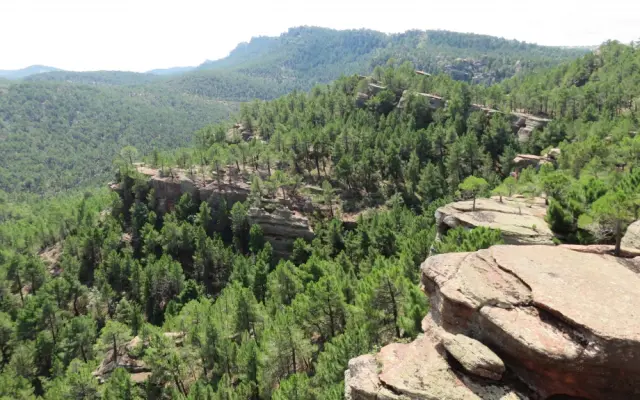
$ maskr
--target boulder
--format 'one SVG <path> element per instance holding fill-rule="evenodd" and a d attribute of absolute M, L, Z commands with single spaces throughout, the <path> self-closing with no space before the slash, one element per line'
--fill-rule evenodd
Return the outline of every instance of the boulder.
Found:
<path fill-rule="evenodd" d="M 460 334 L 456 335 L 447 334 L 443 340 L 443 344 L 448 353 L 456 359 L 466 371 L 472 374 L 494 380 L 500 380 L 505 371 L 505 367 L 503 362 L 496 354 L 483 344 L 476 340 Z"/>
<path fill-rule="evenodd" d="M 640 258 L 622 259 L 607 255 L 578 252 L 567 248 L 548 246 L 509 246 L 503 245 L 472 253 L 451 253 L 430 257 L 422 265 L 422 284 L 430 296 L 431 310 L 428 320 L 451 334 L 462 334 L 482 342 L 503 360 L 507 369 L 534 390 L 540 398 L 563 395 L 599 400 L 640 399 L 640 275 L 636 272 L 640 266 Z"/>
<path fill-rule="evenodd" d="M 524 203 L 525 199 L 509 198 L 503 198 L 503 202 L 493 199 L 483 199 L 476 199 L 476 207 L 473 211 L 473 201 L 464 201 L 452 203 L 438 209 L 435 214 L 439 234 L 444 234 L 449 229 L 458 227 L 473 228 L 481 226 L 501 230 L 505 244 L 553 244 L 553 234 L 544 219 L 546 209 L 543 202 L 538 199 L 531 199 L 530 204 Z"/>
<path fill-rule="evenodd" d="M 543 155 L 554 160 L 558 160 L 561 154 L 561 149 L 557 148 L 552 148 L 548 150 L 548 152 Z"/>
<path fill-rule="evenodd" d="M 525 113 L 513 112 L 512 115 L 518 118 L 515 124 L 514 123 L 514 128 L 518 129 L 517 133 L 519 142 L 526 142 L 530 139 L 531 135 L 535 129 L 541 129 L 545 127 L 551 120 L 546 118 L 540 117 Z"/>
<path fill-rule="evenodd" d="M 623 238 L 621 243 L 623 247 L 631 249 L 635 249 L 640 250 L 640 220 L 633 222 L 628 228 Z"/>

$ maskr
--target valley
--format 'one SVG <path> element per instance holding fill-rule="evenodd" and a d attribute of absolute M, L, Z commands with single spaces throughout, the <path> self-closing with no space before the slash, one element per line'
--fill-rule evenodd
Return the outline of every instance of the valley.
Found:
<path fill-rule="evenodd" d="M 257 37 L 239 45 L 228 57 L 196 66 L 139 73 L 50 71 L 0 82 L 0 398 L 27 400 L 99 399 L 282 400 L 457 399 L 463 400 L 631 399 L 640 395 L 640 295 L 640 252 L 637 229 L 640 218 L 640 131 L 637 106 L 640 101 L 640 47 L 611 41 L 592 50 L 541 46 L 480 35 L 438 31 L 410 31 L 399 34 L 297 27 L 277 37 Z"/>

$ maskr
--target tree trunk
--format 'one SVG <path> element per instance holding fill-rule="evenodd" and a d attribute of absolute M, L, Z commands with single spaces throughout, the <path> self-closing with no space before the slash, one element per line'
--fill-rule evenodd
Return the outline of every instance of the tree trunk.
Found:
<path fill-rule="evenodd" d="M 114 364 L 118 365 L 117 364 L 117 344 L 116 339 L 114 334 L 113 341 L 113 358 Z"/>
<path fill-rule="evenodd" d="M 315 163 L 318 174 L 318 177 L 321 177 L 321 174 L 319 164 L 319 160 L 317 154 L 315 158 Z"/>
<path fill-rule="evenodd" d="M 476 197 L 474 194 L 473 199 L 472 211 L 476 212 L 475 211 L 476 203 Z"/>
<path fill-rule="evenodd" d="M 397 319 L 398 321 L 398 314 L 396 300 L 393 292 L 393 288 L 392 288 L 388 278 L 386 278 L 387 287 L 389 291 L 392 303 L 393 309 L 394 326 L 397 338 L 400 338 L 400 330 L 398 326 Z"/>
<path fill-rule="evenodd" d="M 620 220 L 616 220 L 615 231 L 615 237 L 616 241 L 614 253 L 615 256 L 618 257 L 620 256 L 621 247 L 622 233 L 621 224 Z"/>
<path fill-rule="evenodd" d="M 22 306 L 24 306 L 24 296 L 22 291 L 23 287 L 21 281 L 19 273 L 15 275 L 17 276 L 16 277 L 19 289 L 19 292 L 21 300 Z"/>
<path fill-rule="evenodd" d="M 292 346 L 292 354 L 293 370 L 293 374 L 297 373 L 296 359 L 296 355 L 295 348 L 296 347 Z"/>
<path fill-rule="evenodd" d="M 81 344 L 80 348 L 80 351 L 84 362 L 86 363 L 88 361 L 86 355 L 85 351 L 83 346 Z"/>

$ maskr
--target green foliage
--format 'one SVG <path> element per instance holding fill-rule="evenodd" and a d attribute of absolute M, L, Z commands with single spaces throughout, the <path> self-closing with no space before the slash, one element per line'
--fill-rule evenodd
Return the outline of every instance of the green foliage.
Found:
<path fill-rule="evenodd" d="M 313 88 L 309 93 L 295 92 L 274 101 L 247 103 L 237 118 L 256 139 L 226 143 L 229 125 L 207 126 L 196 133 L 194 147 L 165 152 L 142 134 L 139 142 L 122 140 L 109 157 L 119 155 L 117 175 L 119 194 L 71 195 L 51 200 L 1 192 L 0 202 L 0 396 L 21 399 L 116 398 L 239 399 L 278 398 L 341 399 L 348 360 L 395 340 L 410 340 L 419 334 L 429 303 L 419 288 L 419 265 L 430 252 L 475 251 L 503 242 L 499 231 L 484 228 L 451 230 L 436 243 L 435 211 L 464 192 L 474 198 L 487 194 L 535 196 L 542 191 L 549 201 L 547 220 L 560 241 L 616 243 L 625 226 L 638 215 L 640 176 L 636 110 L 637 87 L 624 68 L 633 69 L 637 50 L 610 42 L 602 52 L 537 75 L 525 75 L 488 87 L 453 81 L 449 76 L 416 76 L 413 65 L 393 61 L 370 64 L 377 86 L 385 86 L 368 102 L 358 102 L 358 92 L 369 92 L 371 80 L 347 75 L 331 85 Z M 419 33 L 385 36 L 355 30 L 345 48 L 358 47 L 357 40 L 378 42 L 351 57 L 354 72 L 375 48 L 378 55 L 396 51 L 394 45 L 415 49 L 416 67 L 438 69 L 443 65 L 421 50 L 435 43 L 454 49 L 443 57 L 476 46 L 484 47 L 502 75 L 510 75 L 511 51 L 539 59 L 523 69 L 558 61 L 568 53 L 482 37 L 438 33 L 427 39 Z M 150 161 L 170 177 L 181 169 L 223 185 L 237 173 L 254 182 L 249 201 L 229 203 L 216 193 L 207 199 L 187 195 L 160 211 L 161 197 L 133 172 L 132 162 L 151 152 Z M 255 55 L 277 62 L 283 51 L 291 57 L 292 76 L 284 85 L 305 85 L 305 74 L 294 69 L 318 61 L 319 53 L 285 52 L 279 43 L 293 38 L 290 33 L 277 40 L 263 38 L 264 52 L 252 45 L 209 67 L 216 81 L 253 74 L 243 88 L 265 81 L 272 72 L 270 63 L 250 64 Z M 279 202 L 309 216 L 315 236 L 311 243 L 299 237 L 288 260 L 279 243 L 250 222 L 257 206 L 273 212 Z M 517 141 L 507 114 L 472 111 L 479 100 L 505 109 L 525 105 L 555 116 L 554 122 L 534 131 L 528 143 Z M 124 361 L 127 356 L 141 358 L 151 371 L 144 385 L 133 384 L 128 372 L 117 368 L 100 387 L 92 373 L 101 362 Z M 516 153 L 543 153 L 553 146 L 561 150 L 549 165 L 521 170 L 512 162 Z M 339 35 L 329 31 L 323 41 L 315 42 L 313 28 L 296 30 L 301 46 L 336 47 Z M 208 79 L 206 72 L 150 82 L 167 87 Z M 411 92 L 439 93 L 450 104 L 446 109 L 430 110 L 426 97 Z M 133 88 L 124 82 L 93 89 L 126 93 Z M 478 72 L 461 60 L 454 63 L 460 78 Z M 620 78 L 629 86 L 619 90 L 611 83 Z M 575 94 L 560 105 L 559 92 Z M 242 96 L 223 84 L 216 90 Z M 316 64 L 346 66 L 338 59 Z M 313 197 L 313 211 L 302 194 Z M 138 346 L 126 346 L 135 334 Z M 538 80 L 556 78 L 555 86 Z M 81 130 L 72 123 L 70 136 Z M 393 42 L 380 51 L 378 44 Z M 65 84 L 47 84 L 63 90 Z"/>
<path fill-rule="evenodd" d="M 482 227 L 478 227 L 469 230 L 461 227 L 447 231 L 446 235 L 443 235 L 440 241 L 434 243 L 435 252 L 439 254 L 454 252 L 471 252 L 488 248 L 494 245 L 503 243 L 503 241 L 500 230 L 498 230 Z"/>
<path fill-rule="evenodd" d="M 471 196 L 473 200 L 473 210 L 475 210 L 476 197 L 487 189 L 489 185 L 485 179 L 472 176 L 468 176 L 463 182 L 458 185 L 459 189 Z"/>
<path fill-rule="evenodd" d="M 232 105 L 178 92 L 170 92 L 154 87 L 142 87 L 132 88 L 75 84 L 64 82 L 23 82 L 10 85 L 0 98 L 0 152 L 0 189 L 10 192 L 61 193 L 71 189 L 103 184 L 112 174 L 112 162 L 123 146 L 134 146 L 143 154 L 150 153 L 153 148 L 165 149 L 189 143 L 191 132 L 211 122 L 227 117 L 233 109 Z M 135 161 L 134 155 L 126 151 L 126 162 Z"/>

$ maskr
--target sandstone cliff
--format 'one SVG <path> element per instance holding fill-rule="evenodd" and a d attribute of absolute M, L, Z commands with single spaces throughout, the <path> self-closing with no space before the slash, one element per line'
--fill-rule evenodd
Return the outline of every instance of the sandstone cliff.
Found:
<path fill-rule="evenodd" d="M 250 224 L 257 224 L 263 229 L 264 237 L 272 246 L 276 257 L 283 258 L 289 255 L 293 248 L 293 244 L 297 238 L 302 238 L 310 242 L 314 237 L 314 233 L 310 226 L 309 221 L 306 217 L 299 213 L 283 207 L 276 208 L 275 210 L 270 212 L 263 208 L 253 207 L 249 210 L 248 217 Z"/>
<path fill-rule="evenodd" d="M 149 186 L 155 190 L 158 209 L 163 212 L 168 212 L 173 208 L 183 194 L 189 193 L 196 202 L 208 201 L 213 198 L 224 198 L 229 209 L 237 202 L 243 202 L 248 199 L 250 192 L 250 181 L 241 174 L 236 173 L 219 181 L 202 179 L 200 174 L 173 168 L 170 175 L 166 176 L 157 169 L 150 168 L 142 164 L 137 164 L 137 169 L 140 174 L 147 177 Z M 313 212 L 314 208 L 310 200 L 306 198 L 286 199 L 279 198 L 273 199 L 262 198 L 262 207 L 251 207 L 248 213 L 249 224 L 257 224 L 262 228 L 265 238 L 273 247 L 275 256 L 279 258 L 286 258 L 292 250 L 294 242 L 298 237 L 310 241 L 315 237 L 309 219 L 303 214 Z M 111 184 L 112 190 L 120 190 L 119 186 Z"/>
<path fill-rule="evenodd" d="M 352 400 L 375 399 L 543 399 L 558 395 L 597 400 L 640 399 L 640 274 L 640 257 L 626 259 L 575 251 L 569 248 L 546 246 L 495 246 L 475 253 L 452 253 L 430 257 L 421 266 L 423 287 L 430 297 L 431 311 L 422 324 L 425 334 L 410 344 L 394 344 L 384 347 L 377 355 L 365 355 L 352 360 L 345 375 L 347 398 Z"/>

